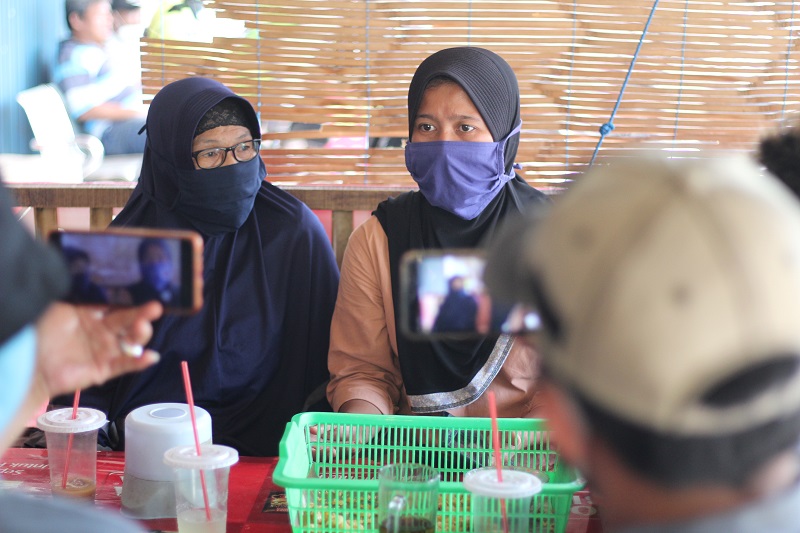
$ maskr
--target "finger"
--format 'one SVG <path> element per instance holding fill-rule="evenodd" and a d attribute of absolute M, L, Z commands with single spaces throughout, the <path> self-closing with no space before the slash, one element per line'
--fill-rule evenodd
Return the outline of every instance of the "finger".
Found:
<path fill-rule="evenodd" d="M 129 357 L 118 357 L 110 360 L 109 364 L 111 377 L 116 377 L 128 373 L 141 371 L 151 366 L 160 360 L 160 356 L 157 352 L 148 349 L 144 351 L 141 357 L 137 358 Z"/>
<path fill-rule="evenodd" d="M 104 320 L 108 327 L 115 330 L 125 330 L 145 322 L 151 322 L 161 317 L 163 313 L 163 307 L 158 301 L 152 301 L 134 308 L 113 310 L 106 315 Z"/>
<path fill-rule="evenodd" d="M 131 345 L 144 345 L 149 341 L 152 335 L 152 321 L 157 319 L 162 316 L 163 309 L 160 303 L 153 301 L 138 307 L 130 309 L 114 311 L 108 314 L 105 319 L 106 325 L 113 331 L 119 331 L 121 340 Z"/>

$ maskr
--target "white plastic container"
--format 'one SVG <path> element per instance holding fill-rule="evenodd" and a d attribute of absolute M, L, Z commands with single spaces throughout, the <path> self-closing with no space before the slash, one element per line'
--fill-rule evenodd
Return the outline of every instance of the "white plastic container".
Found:
<path fill-rule="evenodd" d="M 141 479 L 164 481 L 172 481 L 172 471 L 163 462 L 164 451 L 177 446 L 194 444 L 194 439 L 190 413 L 188 404 L 178 403 L 162 403 L 143 406 L 130 412 L 125 420 L 125 438 L 126 472 Z M 212 439 L 212 426 L 210 414 L 202 408 L 195 406 L 195 413 L 200 443 L 210 443 Z"/>
<path fill-rule="evenodd" d="M 163 518 L 175 516 L 175 507 L 172 469 L 164 464 L 164 452 L 177 446 L 194 445 L 194 436 L 188 403 L 160 403 L 140 407 L 129 413 L 125 420 L 125 453 L 126 459 L 122 495 L 122 510 L 125 515 L 138 518 Z M 210 415 L 205 409 L 195 406 L 195 412 L 200 442 L 206 445 L 212 443 L 212 423 Z"/>

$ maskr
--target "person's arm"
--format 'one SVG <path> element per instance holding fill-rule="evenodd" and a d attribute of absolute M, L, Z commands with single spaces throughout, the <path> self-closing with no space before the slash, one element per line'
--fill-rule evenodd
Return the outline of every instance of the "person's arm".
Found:
<path fill-rule="evenodd" d="M 388 261 L 388 246 L 383 232 L 374 216 L 354 231 L 350 238 L 343 260 L 338 296 L 331 326 L 331 340 L 328 358 L 331 379 L 328 389 L 328 397 L 334 411 L 391 414 L 395 413 L 399 403 L 402 387 L 402 379 L 396 356 L 391 347 L 386 314 L 386 306 L 392 307 L 391 294 L 385 295 L 381 277 L 389 276 Z"/>
<path fill-rule="evenodd" d="M 383 414 L 378 407 L 373 404 L 373 403 L 366 400 L 356 399 L 346 401 L 339 409 L 338 412 L 345 413 L 377 414 Z"/>
<path fill-rule="evenodd" d="M 147 349 L 140 358 L 126 356 L 121 350 L 120 341 L 142 345 L 148 342 L 152 334 L 151 322 L 161 316 L 162 306 L 155 301 L 143 306 L 106 313 L 98 308 L 88 307 L 83 308 L 61 303 L 52 304 L 36 322 L 36 365 L 32 381 L 25 399 L 12 422 L 0 435 L 0 449 L 4 449 L 19 433 L 29 419 L 51 397 L 95 385 L 129 372 L 142 370 L 158 361 L 160 355 Z"/>
<path fill-rule="evenodd" d="M 53 304 L 37 322 L 37 377 L 44 399 L 102 383 L 129 372 L 143 370 L 159 360 L 159 355 L 151 350 L 145 350 L 141 357 L 131 357 L 122 352 L 120 340 L 131 344 L 146 345 L 152 334 L 152 322 L 160 317 L 163 311 L 162 306 L 155 301 L 138 307 L 107 312 L 95 307 L 79 307 L 61 303 Z"/>
<path fill-rule="evenodd" d="M 133 108 L 125 107 L 116 102 L 106 102 L 97 105 L 91 108 L 79 116 L 78 120 L 82 122 L 101 119 L 101 120 L 122 121 L 139 117 L 145 118 L 145 108 Z"/>

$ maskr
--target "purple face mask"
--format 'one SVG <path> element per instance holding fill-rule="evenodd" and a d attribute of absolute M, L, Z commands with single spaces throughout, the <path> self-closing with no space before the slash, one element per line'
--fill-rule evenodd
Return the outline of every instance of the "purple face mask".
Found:
<path fill-rule="evenodd" d="M 504 151 L 507 140 L 521 130 L 521 123 L 499 142 L 472 142 L 454 141 L 408 142 L 405 149 L 406 166 L 422 193 L 431 205 L 438 207 L 467 220 L 476 218 L 500 191 L 505 183 L 514 177 L 514 170 L 505 175 Z"/>

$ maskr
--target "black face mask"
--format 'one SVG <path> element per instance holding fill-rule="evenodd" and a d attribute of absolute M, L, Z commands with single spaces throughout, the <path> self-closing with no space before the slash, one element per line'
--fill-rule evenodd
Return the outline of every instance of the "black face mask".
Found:
<path fill-rule="evenodd" d="M 213 236 L 238 230 L 246 220 L 253 207 L 257 193 L 266 174 L 259 156 L 250 161 L 211 169 L 193 169 L 178 172 L 179 193 L 174 209 L 188 220 L 201 233 L 208 236 Z"/>

